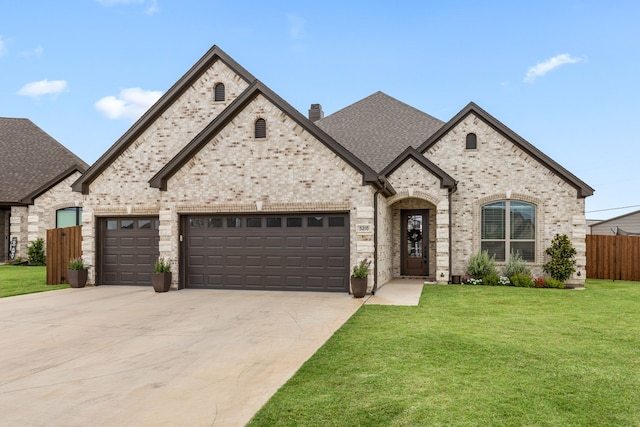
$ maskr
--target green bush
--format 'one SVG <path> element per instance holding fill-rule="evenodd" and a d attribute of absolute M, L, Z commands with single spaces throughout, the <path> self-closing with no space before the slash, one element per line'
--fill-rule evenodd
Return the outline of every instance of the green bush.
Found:
<path fill-rule="evenodd" d="M 488 286 L 497 286 L 501 285 L 500 281 L 500 277 L 496 274 L 492 274 L 485 276 L 482 281 L 482 284 Z"/>
<path fill-rule="evenodd" d="M 31 242 L 28 247 L 27 251 L 29 264 L 36 266 L 42 266 L 46 265 L 46 260 L 44 248 L 44 239 L 40 238 L 35 239 L 37 240 Z"/>
<path fill-rule="evenodd" d="M 519 273 L 514 275 L 510 277 L 511 283 L 516 287 L 535 287 L 534 282 L 531 276 L 528 274 Z"/>
<path fill-rule="evenodd" d="M 530 269 L 522 258 L 519 252 L 511 252 L 509 259 L 505 265 L 502 270 L 503 275 L 509 278 L 517 274 L 522 274 L 531 275 Z"/>
<path fill-rule="evenodd" d="M 169 261 L 164 259 L 163 257 L 159 257 L 154 266 L 154 272 L 156 273 L 160 273 L 171 272 L 171 266 Z"/>
<path fill-rule="evenodd" d="M 563 289 L 564 287 L 564 282 L 551 278 L 547 278 L 545 281 L 545 287 L 548 288 L 554 288 Z"/>
<path fill-rule="evenodd" d="M 480 278 L 484 278 L 490 275 L 497 275 L 498 272 L 495 266 L 495 256 L 489 256 L 488 251 L 483 251 L 471 257 L 468 263 L 467 268 L 466 274 L 471 277 L 476 279 Z"/>
<path fill-rule="evenodd" d="M 551 246 L 545 250 L 546 254 L 550 256 L 551 260 L 543 265 L 543 270 L 551 275 L 552 278 L 563 282 L 570 278 L 575 271 L 575 256 L 577 253 L 566 234 L 557 234 L 552 241 Z"/>

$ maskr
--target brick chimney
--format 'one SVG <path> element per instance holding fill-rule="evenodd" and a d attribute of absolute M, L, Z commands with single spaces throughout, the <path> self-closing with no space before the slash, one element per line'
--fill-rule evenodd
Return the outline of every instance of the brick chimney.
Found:
<path fill-rule="evenodd" d="M 323 118 L 324 118 L 324 114 L 322 110 L 321 104 L 311 104 L 311 106 L 309 110 L 308 117 L 312 122 L 315 122 Z"/>

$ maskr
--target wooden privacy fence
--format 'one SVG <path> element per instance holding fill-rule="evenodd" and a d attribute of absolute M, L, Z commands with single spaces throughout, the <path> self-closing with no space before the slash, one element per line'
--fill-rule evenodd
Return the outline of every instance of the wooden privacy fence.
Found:
<path fill-rule="evenodd" d="M 587 278 L 621 280 L 640 281 L 640 236 L 604 235 L 586 235 Z"/>
<path fill-rule="evenodd" d="M 67 227 L 47 230 L 46 248 L 47 262 L 47 285 L 68 283 L 67 276 L 69 261 L 82 255 L 81 243 L 82 241 L 81 226 Z"/>

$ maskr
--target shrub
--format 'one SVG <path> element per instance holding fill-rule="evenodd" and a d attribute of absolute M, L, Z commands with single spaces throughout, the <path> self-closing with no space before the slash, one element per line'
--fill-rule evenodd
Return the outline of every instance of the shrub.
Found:
<path fill-rule="evenodd" d="M 521 274 L 516 274 L 511 277 L 510 279 L 513 286 L 518 287 L 534 287 L 534 282 L 531 276 L 527 274 L 525 274 L 519 273 Z"/>
<path fill-rule="evenodd" d="M 27 251 L 28 255 L 29 264 L 36 266 L 42 266 L 46 265 L 46 259 L 44 249 L 44 239 L 40 238 L 35 239 L 37 240 L 31 242 L 28 247 Z"/>
<path fill-rule="evenodd" d="M 549 278 L 545 280 L 545 287 L 548 288 L 552 288 L 563 289 L 564 287 L 564 282 L 551 278 Z"/>
<path fill-rule="evenodd" d="M 522 258 L 519 252 L 511 252 L 509 259 L 505 265 L 502 269 L 503 275 L 507 277 L 511 277 L 517 274 L 522 274 L 531 275 L 530 269 Z"/>
<path fill-rule="evenodd" d="M 488 251 L 483 251 L 471 257 L 467 266 L 466 274 L 473 278 L 483 278 L 490 275 L 497 275 L 498 272 L 495 266 L 495 261 L 494 256 L 489 256 Z"/>
<path fill-rule="evenodd" d="M 162 257 L 160 257 L 155 263 L 154 269 L 155 273 L 160 273 L 171 272 L 171 267 L 170 262 L 166 260 Z"/>
<path fill-rule="evenodd" d="M 577 253 L 566 234 L 557 234 L 552 241 L 551 246 L 545 250 L 546 254 L 550 256 L 551 260 L 543 265 L 543 270 L 551 275 L 552 278 L 563 282 L 570 278 L 575 271 L 575 256 Z"/>
<path fill-rule="evenodd" d="M 71 259 L 69 263 L 69 269 L 72 270 L 83 270 L 88 268 L 84 263 L 81 257 Z"/>
<path fill-rule="evenodd" d="M 502 286 L 510 286 L 511 284 L 511 282 L 509 278 L 505 276 L 500 276 L 499 279 L 499 285 Z"/>
<path fill-rule="evenodd" d="M 534 283 L 535 287 L 539 288 L 543 288 L 546 287 L 546 280 L 542 277 L 538 277 L 534 279 Z"/>
<path fill-rule="evenodd" d="M 491 274 L 486 276 L 482 279 L 482 283 L 485 285 L 490 286 L 499 286 L 500 284 L 500 277 L 496 274 Z"/>
<path fill-rule="evenodd" d="M 366 278 L 368 275 L 371 262 L 372 261 L 365 258 L 358 265 L 353 267 L 352 274 L 353 277 L 358 278 Z"/>

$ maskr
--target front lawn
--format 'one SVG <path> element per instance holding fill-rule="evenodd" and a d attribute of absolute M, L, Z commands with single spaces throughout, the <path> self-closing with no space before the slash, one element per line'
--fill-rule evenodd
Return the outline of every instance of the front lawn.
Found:
<path fill-rule="evenodd" d="M 46 285 L 46 267 L 34 266 L 6 265 L 0 265 L 0 298 L 5 297 L 53 290 L 57 289 L 68 288 L 70 285 Z"/>
<path fill-rule="evenodd" d="M 598 280 L 588 280 L 585 290 L 560 290 L 505 287 L 425 285 L 419 307 L 363 306 L 272 398 L 254 417 L 250 426 L 408 426 L 437 425 L 474 426 L 621 426 L 640 425 L 640 283 Z"/>

